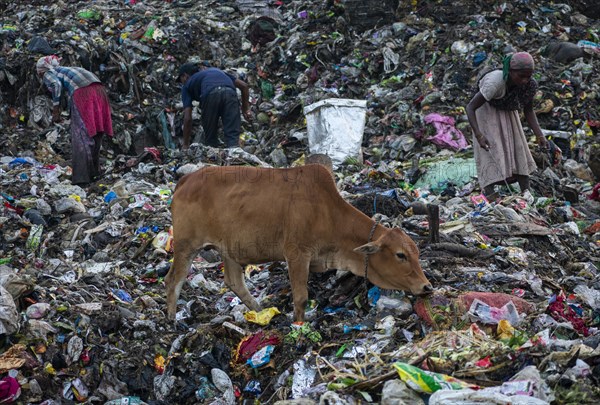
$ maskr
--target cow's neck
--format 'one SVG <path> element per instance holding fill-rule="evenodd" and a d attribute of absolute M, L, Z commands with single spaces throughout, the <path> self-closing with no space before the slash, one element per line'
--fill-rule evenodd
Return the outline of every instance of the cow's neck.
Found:
<path fill-rule="evenodd" d="M 355 252 L 352 250 L 369 242 L 369 237 L 373 227 L 376 222 L 361 212 L 350 206 L 349 208 L 356 211 L 347 213 L 340 222 L 341 236 L 344 242 L 340 249 L 338 249 L 328 258 L 327 263 L 328 268 L 333 268 L 350 271 L 357 275 L 364 275 L 364 255 Z M 377 224 L 371 239 L 371 242 L 378 238 L 384 228 L 382 225 Z M 349 221 L 348 222 L 348 218 L 353 218 Z"/>

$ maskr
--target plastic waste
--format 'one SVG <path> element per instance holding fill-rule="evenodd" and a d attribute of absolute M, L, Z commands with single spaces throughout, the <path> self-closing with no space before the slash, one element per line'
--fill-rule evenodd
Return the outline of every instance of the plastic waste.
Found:
<path fill-rule="evenodd" d="M 363 100 L 339 99 L 326 99 L 304 107 L 306 118 L 310 154 L 324 154 L 330 157 L 335 168 L 341 165 L 349 158 L 357 159 L 361 164 L 363 160 L 361 146 L 365 122 L 367 101 Z"/>
<path fill-rule="evenodd" d="M 532 393 L 533 397 L 549 403 L 553 402 L 555 399 L 554 393 L 540 374 L 539 370 L 534 366 L 527 366 L 511 377 L 509 381 L 532 381 Z M 516 399 L 521 396 L 515 396 Z"/>
<path fill-rule="evenodd" d="M 25 212 L 24 216 L 34 225 L 38 225 L 47 226 L 46 220 L 43 217 L 41 212 L 36 209 L 29 209 Z"/>
<path fill-rule="evenodd" d="M 513 325 L 517 325 L 522 321 L 515 306 L 511 301 L 501 308 L 493 307 L 477 299 L 475 299 L 471 305 L 467 314 L 471 321 L 479 321 L 485 324 L 497 324 L 502 320 L 507 320 Z"/>
<path fill-rule="evenodd" d="M 315 343 L 320 342 L 322 338 L 321 334 L 317 331 L 313 329 L 310 323 L 304 323 L 300 325 L 296 324 L 291 324 L 291 331 L 284 337 L 284 341 L 288 343 L 293 343 L 304 337 Z"/>
<path fill-rule="evenodd" d="M 270 356 L 274 349 L 274 346 L 270 345 L 267 345 L 256 352 L 247 362 L 248 365 L 253 368 L 258 368 L 270 362 Z"/>
<path fill-rule="evenodd" d="M 400 379 L 406 383 L 411 389 L 421 393 L 433 393 L 439 390 L 443 389 L 462 390 L 466 388 L 471 388 L 478 389 L 476 385 L 467 383 L 448 375 L 436 373 L 424 370 L 406 363 L 396 362 L 394 366 L 399 375 Z"/>
<path fill-rule="evenodd" d="M 36 303 L 31 305 L 27 308 L 26 313 L 27 317 L 33 319 L 40 319 L 46 316 L 50 308 L 50 304 L 46 303 Z"/>
<path fill-rule="evenodd" d="M 0 334 L 5 334 L 9 335 L 17 331 L 19 323 L 19 318 L 16 306 L 13 298 L 9 292 L 2 286 L 0 286 Z"/>
<path fill-rule="evenodd" d="M 304 392 L 311 386 L 316 376 L 316 371 L 312 366 L 307 365 L 307 361 L 303 359 L 299 359 L 294 363 L 293 368 L 292 391 L 292 398 L 296 399 L 300 398 L 304 396 Z"/>
<path fill-rule="evenodd" d="M 386 381 L 382 390 L 381 405 L 387 405 L 410 404 L 417 405 L 425 405 L 425 403 L 421 397 L 413 390 L 406 385 L 403 381 L 396 379 L 394 380 Z"/>
<path fill-rule="evenodd" d="M 366 325 L 360 324 L 356 324 L 358 325 L 343 325 L 342 330 L 345 334 L 349 333 L 352 331 L 361 331 L 368 330 L 368 328 Z"/>
<path fill-rule="evenodd" d="M 251 395 L 258 396 L 262 391 L 260 383 L 258 380 L 250 380 L 248 382 L 244 388 L 244 392 L 251 394 Z"/>
<path fill-rule="evenodd" d="M 231 380 L 227 374 L 222 370 L 214 367 L 211 371 L 211 378 L 214 385 L 221 393 L 223 396 L 224 401 L 228 404 L 235 404 L 235 397 L 233 385 Z"/>
<path fill-rule="evenodd" d="M 36 224 L 31 227 L 26 243 L 27 250 L 33 251 L 37 251 L 38 247 L 40 246 L 42 234 L 44 229 L 43 225 L 38 225 Z"/>
<path fill-rule="evenodd" d="M 0 380 L 0 403 L 12 403 L 20 397 L 21 393 L 21 386 L 16 378 L 18 374 L 17 370 L 10 370 L 9 375 L 5 377 Z"/>
<path fill-rule="evenodd" d="M 529 262 L 526 253 L 521 247 L 510 246 L 505 249 L 507 253 L 507 259 L 518 266 L 527 267 Z"/>
<path fill-rule="evenodd" d="M 495 390 L 486 389 L 475 391 L 471 389 L 465 389 L 459 391 L 445 390 L 441 390 L 434 393 L 429 399 L 429 405 L 445 405 L 449 404 L 464 405 L 482 404 L 491 405 L 549 405 L 549 402 L 532 397 L 523 395 L 508 396 L 500 393 Z"/>
<path fill-rule="evenodd" d="M 107 193 L 104 197 L 104 202 L 109 203 L 113 200 L 117 198 L 117 196 L 116 192 L 115 192 L 111 190 L 111 191 Z"/>
<path fill-rule="evenodd" d="M 600 309 L 600 291 L 591 288 L 585 285 L 581 284 L 574 287 L 573 292 L 575 293 L 593 309 L 596 310 Z"/>
<path fill-rule="evenodd" d="M 108 401 L 103 404 L 105 405 L 148 405 L 138 397 L 134 396 L 127 396 L 121 398 Z"/>
<path fill-rule="evenodd" d="M 455 122 L 453 118 L 448 116 L 443 116 L 436 113 L 425 115 L 424 120 L 425 124 L 432 124 L 436 130 L 436 134 L 428 138 L 427 139 L 438 146 L 455 150 L 461 150 L 467 148 L 469 145 L 462 132 L 455 127 Z"/>
<path fill-rule="evenodd" d="M 29 42 L 27 47 L 29 51 L 35 53 L 39 53 L 45 55 L 51 55 L 56 53 L 56 50 L 51 47 L 46 39 L 42 37 L 38 36 L 34 36 Z"/>
<path fill-rule="evenodd" d="M 279 315 L 281 312 L 275 307 L 272 307 L 263 309 L 259 312 L 253 311 L 249 311 L 244 314 L 244 318 L 249 322 L 255 323 L 263 326 L 268 325 L 274 316 Z"/>
<path fill-rule="evenodd" d="M 84 19 L 97 20 L 101 18 L 102 17 L 100 13 L 96 10 L 88 9 L 87 10 L 83 10 L 79 12 L 78 12 L 77 16 L 80 18 Z"/>
<path fill-rule="evenodd" d="M 210 382 L 208 378 L 202 375 L 199 380 L 199 384 L 198 388 L 195 393 L 195 395 L 198 400 L 205 401 L 215 397 L 216 395 L 216 388 L 212 382 Z"/>

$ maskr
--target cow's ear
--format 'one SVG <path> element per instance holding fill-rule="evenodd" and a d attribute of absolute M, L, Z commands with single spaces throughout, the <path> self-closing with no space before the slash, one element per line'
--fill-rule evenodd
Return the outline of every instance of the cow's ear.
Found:
<path fill-rule="evenodd" d="M 374 242 L 370 242 L 370 243 L 365 244 L 354 249 L 354 252 L 360 253 L 368 255 L 373 254 L 379 251 L 380 250 L 380 246 Z"/>

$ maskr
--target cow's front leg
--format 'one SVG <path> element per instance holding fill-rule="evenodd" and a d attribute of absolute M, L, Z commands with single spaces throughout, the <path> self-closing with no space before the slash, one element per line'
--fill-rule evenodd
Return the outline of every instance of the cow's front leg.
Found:
<path fill-rule="evenodd" d="M 250 293 L 245 283 L 243 270 L 240 264 L 234 260 L 223 255 L 224 267 L 224 275 L 225 283 L 250 310 L 260 311 L 261 307 L 256 300 Z"/>
<path fill-rule="evenodd" d="M 307 286 L 309 273 L 310 257 L 307 255 L 301 255 L 297 257 L 287 259 L 288 269 L 294 305 L 294 322 L 304 322 L 305 308 L 308 298 L 308 290 Z"/>

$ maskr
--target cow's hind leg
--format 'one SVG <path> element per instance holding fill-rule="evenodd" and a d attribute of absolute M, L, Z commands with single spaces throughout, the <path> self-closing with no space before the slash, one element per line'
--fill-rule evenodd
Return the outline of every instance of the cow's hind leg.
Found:
<path fill-rule="evenodd" d="M 260 306 L 254 297 L 250 293 L 245 283 L 243 270 L 241 265 L 231 258 L 222 255 L 224 263 L 224 273 L 225 283 L 242 301 L 250 310 L 260 311 Z"/>
<path fill-rule="evenodd" d="M 185 241 L 176 240 L 173 263 L 165 279 L 167 294 L 167 315 L 170 320 L 175 320 L 176 312 L 176 305 L 182 288 L 192 263 L 197 251 L 193 246 Z"/>

